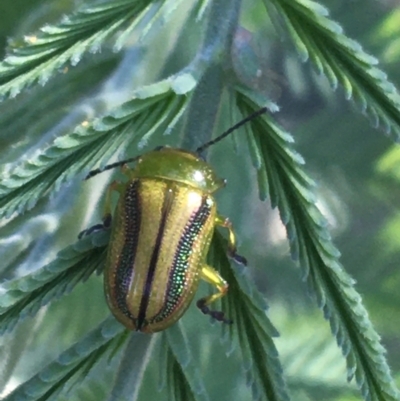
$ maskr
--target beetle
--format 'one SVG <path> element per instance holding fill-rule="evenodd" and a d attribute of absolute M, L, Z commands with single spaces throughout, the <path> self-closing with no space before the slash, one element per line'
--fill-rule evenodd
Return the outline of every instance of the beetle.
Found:
<path fill-rule="evenodd" d="M 211 166 L 199 155 L 207 148 L 223 139 L 245 123 L 265 112 L 263 108 L 240 122 L 216 138 L 197 148 L 195 152 L 177 148 L 161 147 L 139 156 L 108 165 L 101 169 L 91 171 L 86 178 L 90 178 L 106 170 L 121 166 L 127 182 L 113 181 L 107 191 L 103 222 L 80 232 L 79 238 L 100 229 L 112 229 L 104 271 L 104 286 L 106 299 L 112 314 L 128 329 L 149 333 L 164 330 L 180 319 L 193 299 L 200 279 L 212 284 L 218 291 L 213 294 L 197 300 L 197 307 L 203 312 L 224 323 L 233 323 L 220 311 L 210 310 L 209 305 L 227 293 L 228 284 L 214 268 L 205 262 L 215 227 L 220 226 L 228 230 L 228 255 L 240 264 L 246 265 L 246 258 L 237 254 L 235 235 L 230 221 L 217 213 L 216 202 L 213 195 L 215 191 L 225 186 L 226 182 L 218 177 Z M 112 213 L 111 194 L 114 190 L 120 194 L 114 213 Z M 135 168 L 129 168 L 127 163 L 136 162 Z"/>

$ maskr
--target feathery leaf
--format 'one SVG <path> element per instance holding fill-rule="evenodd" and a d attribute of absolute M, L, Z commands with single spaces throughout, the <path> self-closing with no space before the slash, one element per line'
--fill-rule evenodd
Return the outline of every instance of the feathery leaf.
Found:
<path fill-rule="evenodd" d="M 0 334 L 12 330 L 18 322 L 29 316 L 33 316 L 43 306 L 69 292 L 81 281 L 85 280 L 97 269 L 102 268 L 105 259 L 106 247 L 109 237 L 109 232 L 101 231 L 85 237 L 70 246 L 59 252 L 55 260 L 30 274 L 17 279 L 2 283 L 0 302 Z"/>
<path fill-rule="evenodd" d="M 157 128 L 167 133 L 177 121 L 176 115 L 181 116 L 189 100 L 187 96 L 178 96 L 172 87 L 181 81 L 181 76 L 177 76 L 137 90 L 131 100 L 121 105 L 104 117 L 96 119 L 90 123 L 85 121 L 70 134 L 56 138 L 52 144 L 31 160 L 27 160 L 12 171 L 0 184 L 0 215 L 10 216 L 14 212 L 22 213 L 25 209 L 33 207 L 40 198 L 48 194 L 50 190 L 57 190 L 62 183 L 67 181 L 77 174 L 85 174 L 100 160 L 105 161 L 113 155 L 122 144 L 127 144 L 136 138 L 142 138 L 142 144 Z M 186 88 L 191 91 L 192 87 L 187 84 L 184 88 L 178 87 L 182 92 Z"/>
<path fill-rule="evenodd" d="M 231 266 L 226 254 L 226 247 L 220 233 L 216 231 L 212 243 L 210 253 L 210 264 L 218 269 L 229 285 L 228 294 L 221 300 L 223 312 L 233 321 L 233 325 L 222 328 L 229 331 L 231 342 L 237 337 L 239 344 L 238 350 L 242 355 L 242 365 L 247 377 L 247 385 L 250 386 L 255 400 L 278 401 L 286 401 L 290 399 L 283 376 L 283 370 L 279 360 L 278 352 L 273 341 L 273 337 L 278 337 L 278 333 L 266 315 L 267 306 L 265 301 L 259 292 L 236 266 Z"/>
<path fill-rule="evenodd" d="M 302 160 L 296 156 L 290 145 L 292 141 L 284 140 L 289 136 L 268 117 L 264 116 L 251 122 L 253 134 L 264 160 L 262 167 L 266 169 L 264 176 L 267 177 L 270 190 L 271 202 L 279 208 L 282 221 L 286 226 L 293 259 L 297 260 L 303 270 L 303 277 L 314 292 L 318 305 L 323 311 L 325 318 L 329 320 L 332 330 L 347 362 L 349 380 L 354 376 L 363 396 L 367 400 L 387 400 L 395 401 L 400 397 L 389 371 L 379 336 L 374 330 L 360 297 L 354 288 L 354 281 L 343 269 L 338 260 L 340 254 L 330 240 L 325 219 L 316 206 L 312 182 L 302 170 Z M 243 115 L 251 114 L 260 107 L 238 92 L 237 104 Z"/>
<path fill-rule="evenodd" d="M 153 2 L 149 0 L 143 1 L 120 0 L 111 1 L 95 6 L 82 8 L 71 16 L 65 18 L 57 25 L 44 26 L 37 35 L 26 36 L 23 44 L 12 48 L 8 55 L 0 64 L 0 96 L 16 96 L 22 89 L 36 82 L 43 84 L 47 82 L 49 78 L 69 61 L 74 65 L 78 63 L 85 51 L 97 52 L 109 37 L 117 33 L 122 33 L 124 25 L 132 21 L 137 23 L 138 18 L 143 16 L 142 11 Z M 121 46 L 121 39 L 118 44 Z"/>
<path fill-rule="evenodd" d="M 6 401 L 39 401 L 56 400 L 60 393 L 65 391 L 75 384 L 78 384 L 71 379 L 83 378 L 110 352 L 118 348 L 125 342 L 128 333 L 126 329 L 116 321 L 114 317 L 109 317 L 101 324 L 80 341 L 62 353 L 59 357 L 30 379 L 18 387 L 11 393 L 1 400 Z"/>
<path fill-rule="evenodd" d="M 324 74 L 334 90 L 340 82 L 344 90 L 346 99 L 353 98 L 356 103 L 360 105 L 362 111 L 367 113 L 374 121 L 375 126 L 381 125 L 387 135 L 391 133 L 396 142 L 400 137 L 400 97 L 394 85 L 387 79 L 387 75 L 375 65 L 379 62 L 375 58 L 365 53 L 360 44 L 344 35 L 340 26 L 329 18 L 327 10 L 319 4 L 309 0 L 271 0 L 283 19 L 296 46 L 303 60 L 310 58 L 317 68 L 318 72 Z M 270 0 L 264 0 L 267 6 Z"/>
<path fill-rule="evenodd" d="M 160 346 L 163 352 L 163 356 L 160 360 L 160 378 L 167 377 L 168 400 L 175 401 L 209 401 L 209 397 L 207 393 L 203 382 L 201 373 L 198 369 L 191 355 L 190 345 L 180 322 L 179 322 L 163 333 Z"/>

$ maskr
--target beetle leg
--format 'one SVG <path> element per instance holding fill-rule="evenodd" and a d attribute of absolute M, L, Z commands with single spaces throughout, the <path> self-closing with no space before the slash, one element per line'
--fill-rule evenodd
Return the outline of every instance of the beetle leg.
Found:
<path fill-rule="evenodd" d="M 215 224 L 228 229 L 229 234 L 228 243 L 228 256 L 232 258 L 238 263 L 246 266 L 247 262 L 246 258 L 238 254 L 237 255 L 236 242 L 236 237 L 234 232 L 233 229 L 231 221 L 227 218 L 217 215 L 215 220 Z"/>
<path fill-rule="evenodd" d="M 209 296 L 202 298 L 197 301 L 197 306 L 203 313 L 211 316 L 217 320 L 228 324 L 232 324 L 232 320 L 224 318 L 224 312 L 220 311 L 213 311 L 207 306 L 216 300 L 224 296 L 227 292 L 228 288 L 228 284 L 214 268 L 208 265 L 204 265 L 201 270 L 200 274 L 200 278 L 213 285 L 218 289 L 218 292 Z"/>
<path fill-rule="evenodd" d="M 114 180 L 109 186 L 107 190 L 105 204 L 105 211 L 102 219 L 102 223 L 96 224 L 80 232 L 77 239 L 81 239 L 84 236 L 90 235 L 94 232 L 110 228 L 112 219 L 111 211 L 111 194 L 113 190 L 120 192 L 122 188 L 121 186 L 122 184 Z"/>
<path fill-rule="evenodd" d="M 112 207 L 111 196 L 113 191 L 116 191 L 120 193 L 123 189 L 124 185 L 123 183 L 117 181 L 113 181 L 109 186 L 107 190 L 105 202 L 103 220 L 102 218 L 103 224 L 103 229 L 107 229 L 111 227 L 112 213 Z"/>

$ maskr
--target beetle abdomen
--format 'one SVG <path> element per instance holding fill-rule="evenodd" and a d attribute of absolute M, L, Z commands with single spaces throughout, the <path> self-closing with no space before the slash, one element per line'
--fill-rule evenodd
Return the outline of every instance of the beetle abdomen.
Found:
<path fill-rule="evenodd" d="M 112 311 L 121 322 L 131 329 L 149 332 L 162 330 L 179 319 L 189 304 L 197 287 L 198 275 L 207 252 L 213 229 L 216 210 L 213 198 L 200 190 L 168 180 L 142 178 L 131 181 L 120 198 L 117 208 L 116 219 L 112 222 L 113 229 L 105 274 L 105 285 L 107 298 Z"/>

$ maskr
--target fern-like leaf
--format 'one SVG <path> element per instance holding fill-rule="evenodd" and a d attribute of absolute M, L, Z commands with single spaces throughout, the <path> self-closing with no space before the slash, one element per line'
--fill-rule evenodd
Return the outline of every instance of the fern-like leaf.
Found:
<path fill-rule="evenodd" d="M 58 70 L 69 61 L 74 65 L 79 62 L 84 52 L 89 51 L 94 52 L 98 51 L 108 38 L 118 32 L 122 35 L 124 25 L 130 23 L 127 28 L 131 30 L 132 23 L 138 23 L 137 19 L 142 16 L 144 10 L 151 2 L 150 0 L 144 1 L 119 0 L 106 2 L 99 6 L 82 8 L 71 16 L 67 17 L 57 25 L 43 27 L 38 35 L 26 36 L 24 45 L 15 46 L 4 60 L 0 64 L 0 97 L 9 95 L 15 96 L 24 88 L 36 82 L 43 84 Z"/>
<path fill-rule="evenodd" d="M 209 401 L 209 397 L 203 382 L 201 373 L 196 366 L 195 361 L 191 354 L 189 342 L 183 330 L 182 324 L 179 322 L 162 334 L 160 346 L 162 354 L 160 360 L 160 377 L 162 380 L 159 387 L 163 388 L 167 384 L 168 394 L 168 400 L 173 401 Z"/>
<path fill-rule="evenodd" d="M 302 166 L 303 160 L 291 147 L 292 137 L 280 128 L 268 116 L 251 121 L 253 140 L 258 149 L 258 153 L 261 158 L 261 166 L 259 170 L 259 181 L 267 181 L 261 184 L 263 191 L 267 187 L 272 205 L 279 208 L 281 218 L 286 227 L 293 259 L 298 260 L 303 272 L 303 276 L 314 293 L 319 307 L 323 310 L 325 318 L 329 320 L 332 331 L 347 361 L 348 381 L 354 378 L 365 400 L 394 401 L 399 399 L 399 393 L 395 386 L 384 356 L 385 351 L 380 342 L 380 338 L 373 328 L 359 295 L 354 288 L 354 281 L 343 269 L 338 260 L 340 254 L 331 241 L 327 226 L 327 222 L 316 206 L 316 197 L 313 192 L 313 182 L 304 172 Z M 244 116 L 255 111 L 259 106 L 242 94 L 237 94 L 237 105 Z"/>
<path fill-rule="evenodd" d="M 284 20 L 292 38 L 303 60 L 311 59 L 318 71 L 326 76 L 335 90 L 339 82 L 344 90 L 347 99 L 353 98 L 356 103 L 360 105 L 362 111 L 368 114 L 376 126 L 381 125 L 386 133 L 391 133 L 395 140 L 399 140 L 400 134 L 400 97 L 395 87 L 387 78 L 386 74 L 375 66 L 378 62 L 375 58 L 365 53 L 360 44 L 344 35 L 340 26 L 329 18 L 327 10 L 319 4 L 309 0 L 271 0 Z M 270 0 L 264 0 L 267 6 Z"/>
<path fill-rule="evenodd" d="M 86 172 L 96 164 L 100 159 L 106 160 L 112 156 L 123 143 L 128 143 L 135 138 L 141 138 L 142 143 L 157 130 L 169 131 L 174 126 L 186 107 L 189 98 L 185 96 L 178 96 L 176 90 L 183 94 L 185 90 L 190 91 L 193 87 L 193 83 L 182 85 L 182 79 L 178 76 L 141 89 L 135 92 L 133 99 L 121 105 L 104 117 L 95 120 L 91 123 L 84 122 L 71 133 L 55 139 L 54 143 L 31 160 L 27 160 L 10 173 L 8 177 L 0 183 L 0 216 L 5 215 L 9 216 L 16 211 L 20 213 L 26 209 L 33 207 L 39 198 L 45 195 L 52 189 L 58 189 L 59 185 L 77 174 Z"/>
<path fill-rule="evenodd" d="M 283 376 L 283 370 L 279 360 L 278 352 L 272 339 L 279 335 L 266 314 L 267 306 L 265 300 L 244 274 L 235 266 L 231 266 L 226 254 L 226 247 L 220 233 L 215 232 L 210 252 L 210 263 L 217 268 L 229 285 L 228 294 L 222 300 L 222 309 L 233 321 L 233 325 L 223 328 L 230 331 L 231 344 L 236 336 L 239 343 L 239 351 L 242 355 L 242 366 L 247 376 L 247 383 L 251 388 L 254 400 L 279 401 L 286 401 L 290 399 Z"/>
<path fill-rule="evenodd" d="M 18 387 L 11 393 L 1 400 L 4 401 L 39 401 L 56 400 L 59 395 L 72 385 L 76 385 L 77 381 L 71 383 L 71 381 L 85 378 L 92 369 L 109 353 L 120 347 L 125 342 L 128 333 L 126 329 L 116 321 L 113 317 L 109 317 L 100 325 L 80 341 L 64 352 L 54 361 L 30 379 Z"/>
<path fill-rule="evenodd" d="M 16 324 L 28 316 L 32 316 L 38 311 L 40 307 L 69 292 L 81 281 L 86 279 L 97 269 L 101 268 L 105 259 L 106 247 L 109 237 L 109 232 L 102 231 L 83 238 L 72 245 L 59 252 L 55 260 L 30 274 L 14 280 L 3 283 L 1 290 L 2 294 L 0 298 L 0 335 L 13 329 Z"/>

